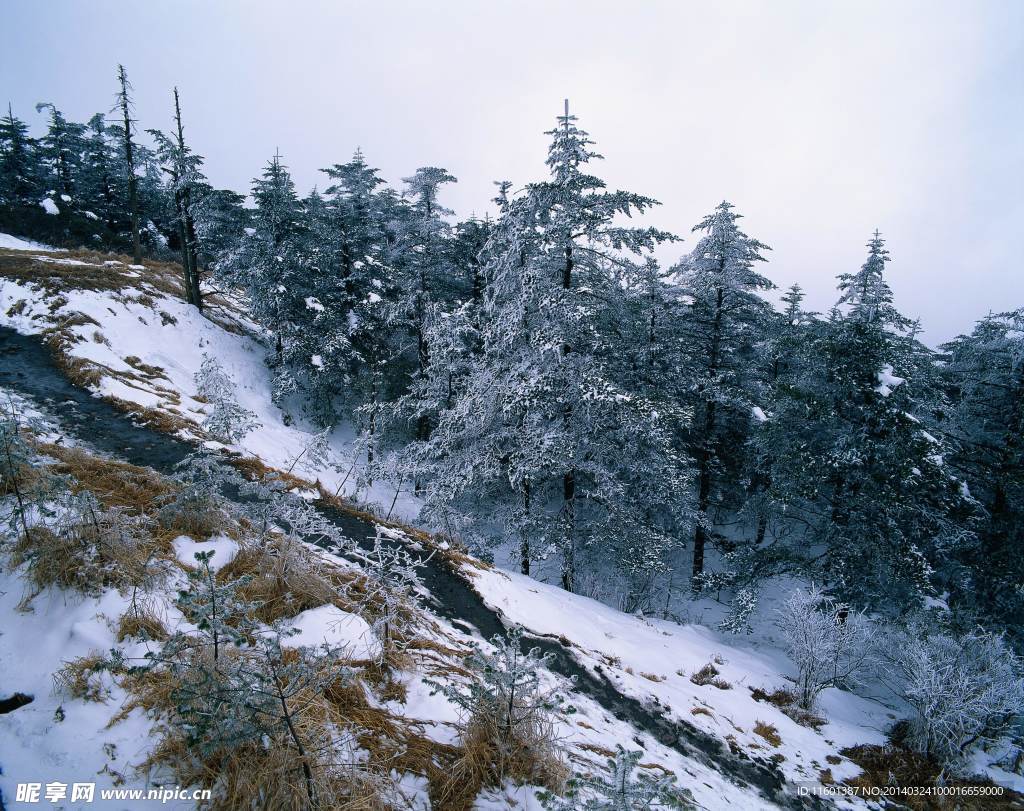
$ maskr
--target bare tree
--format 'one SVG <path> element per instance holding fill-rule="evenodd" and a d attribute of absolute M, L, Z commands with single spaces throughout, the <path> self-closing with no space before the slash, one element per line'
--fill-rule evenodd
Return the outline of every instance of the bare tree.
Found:
<path fill-rule="evenodd" d="M 117 95 L 117 102 L 115 109 L 119 108 L 123 116 L 123 133 L 122 138 L 126 167 L 131 217 L 133 248 L 133 261 L 136 265 L 141 263 L 141 243 L 139 222 L 138 183 L 135 171 L 135 158 L 132 134 L 134 123 L 130 115 L 134 105 L 129 94 L 133 88 L 127 77 L 124 66 L 118 64 L 118 78 L 120 89 Z"/>

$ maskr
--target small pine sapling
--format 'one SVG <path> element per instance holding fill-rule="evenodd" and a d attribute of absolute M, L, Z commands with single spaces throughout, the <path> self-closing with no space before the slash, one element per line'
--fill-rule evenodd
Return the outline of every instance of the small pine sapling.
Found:
<path fill-rule="evenodd" d="M 381 644 L 381 661 L 390 655 L 400 654 L 405 648 L 406 636 L 402 631 L 411 622 L 422 581 L 416 570 L 427 561 L 413 558 L 402 546 L 386 540 L 388 529 L 377 524 L 373 548 L 362 554 L 365 572 L 369 578 L 363 598 L 363 609 L 369 618 L 375 634 Z"/>
<path fill-rule="evenodd" d="M 463 743 L 467 750 L 482 749 L 489 752 L 490 767 L 498 784 L 508 776 L 554 787 L 561 784 L 564 777 L 564 766 L 556 735 L 555 719 L 558 712 L 573 713 L 575 708 L 567 704 L 559 688 L 544 686 L 541 673 L 550 663 L 551 654 L 540 655 L 539 648 L 523 649 L 523 628 L 515 627 L 508 631 L 507 639 L 497 634 L 492 639 L 493 653 L 486 652 L 477 646 L 463 662 L 471 677 L 468 684 L 430 682 L 435 693 L 440 692 L 465 712 Z"/>
<path fill-rule="evenodd" d="M 180 592 L 176 605 L 195 625 L 195 631 L 176 631 L 157 652 L 147 654 L 148 669 L 165 668 L 174 679 L 172 725 L 183 731 L 186 745 L 203 759 L 215 759 L 248 747 L 259 753 L 276 746 L 289 751 L 302 780 L 308 809 L 330 806 L 329 800 L 321 797 L 320 785 L 329 783 L 327 775 L 349 754 L 340 751 L 343 741 L 306 722 L 305 715 L 314 711 L 311 699 L 345 682 L 352 674 L 342 663 L 344 650 L 324 645 L 320 648 L 282 648 L 282 639 L 298 632 L 276 624 L 268 629 L 254 620 L 257 605 L 242 598 L 239 591 L 249 580 L 245 577 L 219 584 L 210 565 L 212 551 L 195 555 L 199 567 L 189 574 L 188 587 Z"/>
<path fill-rule="evenodd" d="M 195 376 L 195 382 L 198 394 L 207 401 L 210 407 L 209 412 L 203 422 L 203 427 L 221 440 L 230 443 L 238 442 L 251 431 L 260 426 L 255 414 L 241 406 L 236 400 L 234 383 L 216 359 L 205 353 L 201 368 Z"/>
<path fill-rule="evenodd" d="M 190 454 L 176 465 L 172 478 L 179 486 L 173 497 L 159 510 L 159 520 L 166 526 L 175 526 L 202 534 L 208 534 L 222 524 L 230 509 L 230 504 L 224 496 L 225 490 L 240 490 L 247 482 L 235 469 L 221 463 L 214 452 L 202 448 Z"/>
<path fill-rule="evenodd" d="M 757 608 L 758 602 L 758 594 L 752 587 L 744 587 L 737 592 L 730 603 L 730 612 L 719 624 L 719 629 L 732 634 L 752 633 L 753 629 L 750 623 L 750 618 Z"/>
<path fill-rule="evenodd" d="M 251 618 L 256 606 L 238 597 L 239 590 L 250 581 L 248 576 L 219 585 L 210 562 L 214 554 L 213 550 L 194 554 L 198 568 L 187 572 L 188 588 L 179 591 L 176 604 L 179 609 L 208 639 L 214 662 L 218 660 L 226 645 L 241 646 L 256 632 L 256 625 Z"/>
<path fill-rule="evenodd" d="M 285 472 L 290 473 L 301 463 L 301 469 L 314 475 L 318 475 L 322 471 L 331 466 L 331 450 L 329 441 L 332 428 L 328 427 L 310 437 L 301 450 L 290 463 Z"/>
<path fill-rule="evenodd" d="M 637 770 L 643 751 L 628 752 L 618 745 L 615 757 L 608 760 L 609 777 L 581 777 L 570 780 L 568 789 L 562 797 L 544 791 L 538 795 L 544 808 L 554 811 L 644 811 L 656 809 L 690 809 L 696 807 L 689 792 L 676 786 L 676 778 L 672 775 L 656 776 Z"/>

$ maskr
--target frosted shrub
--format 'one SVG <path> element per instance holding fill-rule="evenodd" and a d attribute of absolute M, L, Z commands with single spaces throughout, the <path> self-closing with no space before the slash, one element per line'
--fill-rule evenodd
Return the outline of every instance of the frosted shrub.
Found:
<path fill-rule="evenodd" d="M 556 811 L 644 811 L 658 809 L 673 809 L 694 808 L 689 792 L 676 786 L 676 777 L 671 775 L 652 775 L 636 769 L 644 752 L 640 751 L 627 752 L 619 745 L 614 759 L 608 759 L 609 777 L 589 777 L 572 779 L 564 798 L 545 792 L 539 795 L 544 807 Z"/>
<path fill-rule="evenodd" d="M 814 586 L 807 590 L 798 589 L 792 592 L 778 612 L 777 625 L 781 633 L 788 653 L 798 669 L 796 683 L 800 707 L 811 710 L 817 697 L 824 689 L 853 683 L 868 663 L 874 647 L 870 644 L 868 621 L 860 614 L 850 612 L 847 606 L 827 596 Z"/>
<path fill-rule="evenodd" d="M 195 378 L 198 394 L 208 402 L 210 409 L 203 423 L 203 427 L 215 436 L 226 442 L 232 443 L 240 441 L 245 435 L 260 425 L 255 418 L 255 414 L 239 405 L 235 397 L 234 383 L 216 359 L 204 353 L 202 365 Z"/>
<path fill-rule="evenodd" d="M 893 635 L 887 647 L 884 681 L 914 710 L 909 722 L 908 745 L 954 769 L 963 763 L 972 748 L 995 741 L 1007 733 L 1024 710 L 1024 685 L 1021 662 L 999 636 L 979 631 L 956 637 L 946 633 L 917 633 L 913 629 Z"/>
<path fill-rule="evenodd" d="M 463 663 L 470 676 L 468 684 L 430 682 L 432 686 L 465 712 L 465 723 L 461 742 L 467 754 L 462 765 L 452 771 L 459 780 L 480 770 L 481 763 L 495 785 L 500 785 L 505 778 L 514 778 L 553 788 L 561 787 L 566 769 L 556 736 L 555 719 L 559 711 L 574 712 L 574 708 L 565 705 L 564 698 L 557 688 L 544 686 L 541 674 L 549 662 L 550 655 L 541 656 L 538 648 L 523 650 L 522 628 L 512 628 L 505 639 L 496 634 L 491 641 L 495 651 L 489 654 L 477 646 Z"/>

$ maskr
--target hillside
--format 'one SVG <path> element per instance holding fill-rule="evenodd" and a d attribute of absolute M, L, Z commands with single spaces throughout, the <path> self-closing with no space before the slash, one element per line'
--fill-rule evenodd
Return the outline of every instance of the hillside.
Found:
<path fill-rule="evenodd" d="M 416 511 L 415 498 L 381 481 L 365 487 L 351 433 L 340 427 L 331 434 L 328 453 L 312 463 L 303 455 L 317 432 L 296 413 L 287 416 L 271 401 L 265 334 L 247 317 L 244 304 L 228 296 L 213 297 L 204 316 L 182 301 L 178 266 L 79 251 L 53 252 L 5 238 L 0 253 L 0 325 L 28 339 L 4 332 L 0 379 L 12 410 L 31 428 L 34 464 L 72 478 L 76 492 L 90 491 L 105 509 L 118 507 L 145 529 L 148 560 L 161 560 L 163 575 L 154 583 L 122 577 L 125 560 L 113 558 L 83 587 L 74 571 L 44 576 L 32 555 L 9 558 L 0 583 L 2 697 L 21 692 L 33 701 L 0 717 L 0 790 L 7 808 L 18 808 L 15 783 L 94 780 L 99 788 L 147 788 L 153 785 L 226 788 L 209 770 L 184 771 L 167 704 L 127 668 L 96 666 L 115 647 L 133 662 L 154 651 L 168 634 L 199 632 L 174 595 L 203 570 L 194 553 L 214 550 L 211 566 L 223 583 L 262 583 L 257 636 L 278 622 L 299 632 L 285 639 L 289 651 L 326 642 L 339 647 L 351 688 L 339 697 L 318 682 L 311 687 L 315 733 L 328 736 L 346 765 L 337 771 L 338 798 L 357 785 L 345 808 L 539 809 L 534 789 L 561 779 L 559 769 L 495 778 L 485 771 L 451 786 L 452 769 L 466 768 L 467 744 L 459 704 L 433 684 L 465 685 L 470 648 L 517 624 L 551 657 L 537 672 L 543 689 L 562 691 L 576 712 L 558 712 L 553 735 L 566 767 L 576 774 L 605 775 L 617 746 L 642 751 L 639 773 L 673 776 L 697 809 L 813 807 L 797 788 L 853 779 L 862 771 L 849 757 L 851 747 L 880 744 L 896 713 L 888 706 L 835 689 L 824 691 L 817 718 L 801 718 L 773 696 L 794 672 L 783 653 L 702 627 L 624 614 L 600 603 L 491 566 L 407 524 Z M 293 531 L 271 535 L 280 546 L 270 555 L 241 496 L 218 507 L 227 516 L 215 526 L 164 525 L 165 494 L 177 492 L 174 464 L 198 446 L 249 477 L 279 472 L 291 510 L 310 509 L 329 524 L 304 537 L 321 542 L 288 547 Z M 218 442 L 203 426 L 210 408 L 195 383 L 206 355 L 216 358 L 234 383 L 239 405 L 253 413 L 260 427 L 233 443 Z M 386 548 L 418 556 L 421 583 L 395 597 L 400 623 L 388 627 L 380 601 L 355 599 L 373 579 L 374 554 Z M 142 636 L 125 627 L 139 617 L 139 591 L 161 630 Z M 248 796 L 243 764 L 219 764 L 237 797 Z M 128 808 L 122 799 L 82 807 Z M 193 808 L 195 801 L 176 799 L 166 807 Z M 282 586 L 282 560 L 293 568 Z"/>

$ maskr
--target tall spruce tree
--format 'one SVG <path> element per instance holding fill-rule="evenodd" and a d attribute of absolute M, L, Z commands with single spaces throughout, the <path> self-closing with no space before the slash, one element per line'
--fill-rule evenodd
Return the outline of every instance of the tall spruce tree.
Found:
<path fill-rule="evenodd" d="M 41 195 L 38 167 L 37 144 L 28 134 L 28 127 L 24 122 L 14 116 L 12 108 L 8 105 L 7 115 L 0 119 L 0 213 L 4 228 L 17 233 L 24 233 L 34 208 L 38 206 Z"/>
<path fill-rule="evenodd" d="M 787 375 L 773 402 L 774 412 L 767 428 L 774 451 L 772 494 L 799 514 L 801 508 L 811 527 L 811 545 L 805 535 L 798 541 L 808 564 L 847 601 L 888 611 L 901 611 L 951 587 L 960 575 L 959 561 L 974 546 L 973 506 L 945 461 L 956 449 L 943 424 L 943 397 L 934 388 L 934 356 L 902 332 L 910 323 L 894 306 L 884 275 L 888 254 L 877 232 L 868 245 L 868 260 L 859 273 L 840 275 L 841 302 L 826 321 L 814 323 L 807 331 L 794 373 Z"/>
<path fill-rule="evenodd" d="M 958 448 L 950 460 L 965 482 L 965 491 L 984 508 L 977 528 L 979 543 L 968 559 L 970 575 L 954 595 L 965 611 L 975 611 L 987 621 L 1009 631 L 1019 644 L 1024 618 L 1024 558 L 1020 553 L 1024 539 L 1024 518 L 1018 505 L 1024 502 L 1024 309 L 990 315 L 977 323 L 969 335 L 963 335 L 942 347 L 949 357 L 945 377 L 954 394 Z"/>
<path fill-rule="evenodd" d="M 730 448 L 742 447 L 742 430 L 749 425 L 752 409 L 760 404 L 763 394 L 763 378 L 752 359 L 755 348 L 764 336 L 773 310 L 757 293 L 775 286 L 753 268 L 768 246 L 746 235 L 738 226 L 739 217 L 729 202 L 722 202 L 692 230 L 704 233 L 692 252 L 673 269 L 672 279 L 679 293 L 691 303 L 680 327 L 691 349 L 687 364 L 682 373 L 690 382 L 694 416 L 690 432 L 691 451 L 695 461 L 697 485 L 697 514 L 693 537 L 692 575 L 694 590 L 698 590 L 705 563 L 705 547 L 715 521 L 712 509 L 719 480 L 735 460 L 728 458 Z M 741 442 L 731 441 L 731 431 L 741 431 Z"/>
<path fill-rule="evenodd" d="M 613 377 L 619 337 L 614 320 L 622 314 L 623 278 L 640 272 L 630 255 L 641 255 L 669 236 L 657 230 L 621 227 L 616 219 L 647 210 L 656 201 L 633 193 L 607 190 L 603 181 L 585 171 L 598 156 L 568 109 L 552 132 L 548 157 L 549 179 L 529 185 L 522 196 L 507 200 L 483 253 L 487 283 L 480 338 L 484 350 L 471 357 L 461 388 L 439 415 L 437 427 L 428 440 L 413 443 L 405 457 L 408 464 L 432 479 L 426 493 L 426 512 L 446 521 L 456 514 L 471 527 L 499 520 L 506 538 L 519 544 L 522 571 L 529 572 L 532 559 L 557 552 L 562 586 L 570 591 L 577 586 L 584 555 L 637 568 L 664 563 L 657 547 L 673 543 L 672 527 L 680 518 L 682 465 L 673 452 L 657 411 L 645 400 L 626 392 Z M 641 489 L 648 511 L 638 516 L 635 507 Z"/>

